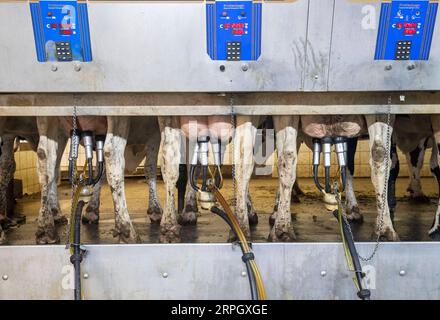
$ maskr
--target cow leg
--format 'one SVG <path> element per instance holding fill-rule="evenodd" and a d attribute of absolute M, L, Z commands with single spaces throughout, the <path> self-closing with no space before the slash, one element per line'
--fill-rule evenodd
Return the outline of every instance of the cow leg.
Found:
<path fill-rule="evenodd" d="M 300 203 L 300 198 L 298 197 L 304 195 L 304 194 L 299 185 L 298 179 L 296 179 L 294 184 L 293 186 L 291 198 L 291 203 Z M 298 142 L 297 145 L 297 154 L 299 154 L 299 150 L 301 145 L 301 142 Z"/>
<path fill-rule="evenodd" d="M 390 168 L 387 169 L 390 170 L 392 165 L 390 155 L 386 151 L 386 144 L 389 143 L 391 147 L 391 141 L 387 141 L 387 133 L 388 127 L 384 116 L 369 115 L 365 117 L 367 122 L 369 135 L 370 158 L 371 174 L 372 183 L 375 189 L 378 214 L 376 222 L 375 235 L 390 241 L 398 241 L 399 239 L 398 235 L 395 230 L 392 222 L 389 208 L 387 198 L 388 189 L 384 190 L 385 186 L 385 182 L 389 172 L 386 172 L 385 162 L 387 157 Z M 392 122 L 390 125 L 390 140 L 393 131 L 394 117 L 392 117 Z"/>
<path fill-rule="evenodd" d="M 397 148 L 396 143 L 393 141 L 391 145 L 390 155 L 391 161 L 391 167 L 388 184 L 388 205 L 389 207 L 391 220 L 394 222 L 394 218 L 397 202 L 395 192 L 396 194 L 396 182 L 400 169 L 400 165 L 398 157 Z"/>
<path fill-rule="evenodd" d="M 160 242 L 180 242 L 180 227 L 177 221 L 177 217 L 175 203 L 175 187 L 178 179 L 179 173 L 180 151 L 181 135 L 179 130 L 180 122 L 178 117 L 158 117 L 161 134 L 161 149 L 160 164 L 166 192 L 166 203 L 160 225 Z"/>
<path fill-rule="evenodd" d="M 421 183 L 421 171 L 423 166 L 424 158 L 425 153 L 428 139 L 423 139 L 417 147 L 413 150 L 411 152 L 405 153 L 406 158 L 409 172 L 409 176 L 410 180 L 407 190 L 410 194 L 410 199 L 417 203 L 425 203 L 429 202 L 429 198 L 424 195 L 422 190 Z"/>
<path fill-rule="evenodd" d="M 258 224 L 258 216 L 256 211 L 253 205 L 252 199 L 248 188 L 246 203 L 248 215 L 248 218 L 250 226 L 254 226 Z"/>
<path fill-rule="evenodd" d="M 158 200 L 157 191 L 157 162 L 159 149 L 160 145 L 160 141 L 156 141 L 153 143 L 149 143 L 146 157 L 144 167 L 144 172 L 147 182 L 149 190 L 149 201 L 147 213 L 150 219 L 151 223 L 155 224 L 159 224 L 161 220 L 163 212 Z"/>
<path fill-rule="evenodd" d="M 119 238 L 119 242 L 130 243 L 135 243 L 137 240 L 137 236 L 131 221 L 128 210 L 126 200 L 124 178 L 125 162 L 124 153 L 127 141 L 129 130 L 129 117 L 108 117 L 108 129 L 107 136 L 105 141 L 104 150 L 107 180 L 111 190 L 114 205 L 115 217 L 115 225 L 114 236 Z"/>
<path fill-rule="evenodd" d="M 285 242 L 295 240 L 295 235 L 291 225 L 291 221 L 290 204 L 292 188 L 296 179 L 296 169 L 298 157 L 297 154 L 297 143 L 299 120 L 299 116 L 274 116 L 274 120 L 276 135 L 276 145 L 278 156 L 279 184 L 279 197 L 277 207 L 277 211 L 274 224 L 269 236 L 269 241 L 281 241 Z"/>
<path fill-rule="evenodd" d="M 363 221 L 363 217 L 360 211 L 354 191 L 353 183 L 353 179 L 355 167 L 355 153 L 356 153 L 358 138 L 349 138 L 347 141 L 347 161 L 346 180 L 345 193 L 346 197 L 347 219 L 350 221 L 362 223 Z"/>
<path fill-rule="evenodd" d="M 299 203 L 301 202 L 299 197 L 303 195 L 304 195 L 304 193 L 300 187 L 298 181 L 299 180 L 296 180 L 293 187 L 292 191 L 291 202 L 294 203 Z"/>
<path fill-rule="evenodd" d="M 237 116 L 237 127 L 235 131 L 233 145 L 234 150 L 233 163 L 235 170 L 236 191 L 235 198 L 235 213 L 239 223 L 245 235 L 249 238 L 250 234 L 248 210 L 248 195 L 249 183 L 254 167 L 253 147 L 255 142 L 256 134 L 256 125 L 252 120 L 256 120 L 249 116 Z M 231 233 L 230 239 L 234 238 Z"/>
<path fill-rule="evenodd" d="M 38 225 L 36 233 L 36 242 L 39 244 L 50 244 L 59 242 L 59 238 L 55 229 L 54 216 L 51 210 L 53 203 L 51 195 L 56 188 L 57 180 L 57 174 L 56 169 L 59 141 L 63 138 L 62 129 L 60 126 L 58 118 L 54 117 L 37 117 L 37 124 L 40 136 L 40 140 L 37 150 L 37 169 L 39 178 L 41 194 L 41 205 L 38 220 Z"/>
<path fill-rule="evenodd" d="M 55 179 L 55 183 L 51 184 L 50 183 L 50 187 L 48 195 L 48 202 L 50 210 L 54 218 L 54 223 L 62 225 L 68 223 L 67 217 L 62 214 L 58 198 L 58 192 L 57 187 L 59 179 L 61 161 L 67 142 L 68 138 L 64 135 L 61 129 L 58 138 L 58 146 L 56 152 L 56 156 Z"/>
<path fill-rule="evenodd" d="M 432 226 L 429 231 L 429 235 L 432 239 L 436 240 L 440 240 L 440 167 L 440 146 L 439 148 L 440 142 L 440 116 L 433 116 L 433 124 L 432 122 L 434 132 L 434 136 L 435 140 L 433 144 L 432 153 L 431 157 L 430 162 L 431 171 L 436 179 L 438 184 L 439 197 L 437 208 Z"/>
<path fill-rule="evenodd" d="M 0 156 L 0 219 L 5 222 L 7 218 L 6 216 L 7 198 L 6 193 L 8 186 L 14 175 L 16 164 L 15 164 L 13 148 L 14 146 L 14 136 L 2 136 L 2 142 Z M 4 231 L 0 223 L 0 244 L 4 244 L 6 240 Z"/>
<path fill-rule="evenodd" d="M 198 213 L 197 192 L 193 189 L 188 180 L 189 172 L 190 167 L 185 165 L 180 164 L 180 170 L 183 169 L 183 165 L 185 167 L 186 173 L 180 172 L 179 176 L 180 184 L 178 180 L 179 204 L 183 197 L 183 208 L 180 212 L 180 203 L 179 206 L 179 211 L 178 220 L 179 224 L 184 225 L 195 225 L 197 222 Z M 189 189 L 185 196 L 184 190 Z M 186 179 L 182 179 L 184 174 L 186 174 Z M 196 177 L 198 174 L 198 167 L 196 170 Z M 182 185 L 185 183 L 185 186 Z"/>
<path fill-rule="evenodd" d="M 97 224 L 99 221 L 100 215 L 99 217 L 100 209 L 100 198 L 102 185 L 104 182 L 106 178 L 106 173 L 104 168 L 104 171 L 102 175 L 100 180 L 98 181 L 94 187 L 92 197 L 88 204 L 86 209 L 82 217 L 82 223 L 87 224 Z"/>

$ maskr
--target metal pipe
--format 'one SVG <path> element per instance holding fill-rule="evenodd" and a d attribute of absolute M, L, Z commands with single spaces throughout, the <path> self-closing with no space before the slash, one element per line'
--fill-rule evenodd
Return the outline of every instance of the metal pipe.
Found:
<path fill-rule="evenodd" d="M 321 139 L 322 145 L 322 149 L 324 162 L 325 174 L 325 192 L 327 193 L 331 192 L 330 179 L 331 158 L 331 152 L 332 142 L 333 142 L 331 137 L 325 137 Z"/>
<path fill-rule="evenodd" d="M 323 192 L 324 190 L 321 184 L 320 183 L 318 176 L 318 171 L 320 163 L 321 147 L 321 140 L 319 139 L 313 139 L 313 177 L 316 187 L 320 190 L 318 191 Z"/>
<path fill-rule="evenodd" d="M 93 185 L 97 184 L 101 178 L 104 170 L 104 151 L 105 135 L 97 135 L 95 138 L 96 151 L 97 161 L 97 175 L 93 180 Z"/>

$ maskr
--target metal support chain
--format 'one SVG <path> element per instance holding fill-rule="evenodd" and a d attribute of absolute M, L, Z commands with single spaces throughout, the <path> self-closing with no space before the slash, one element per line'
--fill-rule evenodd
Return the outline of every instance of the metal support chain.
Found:
<path fill-rule="evenodd" d="M 230 108 L 231 124 L 233 131 L 232 139 L 231 144 L 231 151 L 232 155 L 231 160 L 232 161 L 231 166 L 232 183 L 233 191 L 232 202 L 232 206 L 235 213 L 236 211 L 236 180 L 235 155 L 235 151 L 234 153 L 235 147 L 236 125 L 236 121 L 234 107 L 234 98 L 233 94 L 231 94 L 229 104 Z"/>
<path fill-rule="evenodd" d="M 390 171 L 390 165 L 391 143 L 391 104 L 392 100 L 390 95 L 388 98 L 388 107 L 386 115 L 387 117 L 387 129 L 385 147 L 386 152 L 385 163 L 385 174 L 384 189 L 382 195 L 382 201 L 383 205 L 379 214 L 379 221 L 377 230 L 378 234 L 376 239 L 374 248 L 370 255 L 366 257 L 358 254 L 359 258 L 364 262 L 368 262 L 372 260 L 375 256 L 378 251 L 380 244 L 381 231 L 382 231 L 384 223 L 385 210 L 387 206 L 388 198 L 388 187 Z M 342 202 L 339 196 L 338 190 L 337 183 L 335 183 L 334 193 L 339 206 L 344 209 L 342 212 L 342 217 L 347 225 L 350 236 L 354 241 L 354 238 L 351 227 L 349 223 L 346 215 L 346 211 Z"/>

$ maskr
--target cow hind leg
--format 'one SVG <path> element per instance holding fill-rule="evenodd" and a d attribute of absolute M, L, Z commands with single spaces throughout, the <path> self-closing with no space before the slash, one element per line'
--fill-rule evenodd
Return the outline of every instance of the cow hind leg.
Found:
<path fill-rule="evenodd" d="M 158 200 L 157 189 L 157 160 L 160 144 L 159 140 L 158 143 L 154 142 L 149 147 L 145 161 L 144 172 L 147 183 L 149 190 L 149 199 L 147 213 L 149 217 L 152 224 L 160 224 L 162 217 L 163 211 L 160 204 Z"/>
<path fill-rule="evenodd" d="M 276 139 L 278 158 L 279 182 L 279 194 L 276 214 L 274 224 L 269 235 L 268 241 L 281 241 L 286 242 L 295 240 L 295 235 L 291 225 L 291 219 L 290 204 L 293 185 L 296 179 L 297 151 L 297 139 L 298 133 L 299 117 L 295 116 L 288 117 L 284 116 L 282 117 L 274 116 L 274 120 L 276 133 Z"/>
<path fill-rule="evenodd" d="M 253 205 L 252 199 L 248 190 L 247 198 L 246 201 L 248 216 L 248 218 L 250 226 L 256 226 L 258 223 L 258 216 L 256 211 Z"/>
<path fill-rule="evenodd" d="M 423 166 L 425 151 L 426 151 L 427 143 L 429 139 L 423 139 L 417 147 L 412 151 L 405 154 L 407 161 L 409 173 L 409 185 L 407 189 L 409 193 L 411 202 L 416 203 L 429 203 L 429 198 L 423 194 L 421 183 L 421 171 Z"/>
<path fill-rule="evenodd" d="M 124 178 L 125 162 L 124 154 L 129 130 L 129 121 L 128 117 L 108 117 L 108 131 L 104 147 L 104 152 L 106 167 L 107 180 L 111 190 L 113 200 L 115 216 L 115 228 L 113 233 L 115 237 L 118 237 L 119 242 L 128 243 L 133 243 L 137 242 L 138 238 L 130 218 L 126 202 Z"/>
<path fill-rule="evenodd" d="M 100 212 L 100 198 L 102 185 L 104 182 L 106 174 L 105 170 L 105 168 L 100 180 L 98 182 L 94 187 L 92 197 L 88 204 L 86 209 L 82 217 L 82 223 L 87 224 L 98 224 L 100 216 L 99 214 Z"/>
<path fill-rule="evenodd" d="M 177 183 L 178 187 L 178 196 L 179 208 L 178 223 L 181 225 L 194 225 L 197 223 L 198 211 L 197 197 L 197 193 L 191 186 L 188 181 L 189 170 L 189 166 L 183 165 L 181 163 L 179 170 L 179 178 Z M 187 188 L 188 192 L 184 195 Z M 182 171 L 185 170 L 185 172 Z"/>
<path fill-rule="evenodd" d="M 400 165 L 398 157 L 397 148 L 396 144 L 393 142 L 391 146 L 390 154 L 391 160 L 391 168 L 389 176 L 388 187 L 388 194 L 387 192 L 388 200 L 388 205 L 389 207 L 391 220 L 394 221 L 395 212 L 397 203 L 396 196 L 396 181 L 399 174 L 400 169 Z"/>
<path fill-rule="evenodd" d="M 2 140 L 1 150 L 0 155 L 0 217 L 1 221 L 0 226 L 0 244 L 4 244 L 6 241 L 5 233 L 3 227 L 6 227 L 8 225 L 7 218 L 7 191 L 9 184 L 13 177 L 15 170 L 15 164 L 13 151 L 14 143 L 14 137 L 10 136 L 4 136 Z"/>
<path fill-rule="evenodd" d="M 52 244 L 60 241 L 55 228 L 54 216 L 51 210 L 51 190 L 55 190 L 57 181 L 56 165 L 58 146 L 58 142 L 60 138 L 61 129 L 57 118 L 45 117 L 38 117 L 37 120 L 38 129 L 40 134 L 40 139 L 37 151 L 37 169 L 39 178 L 41 194 L 41 205 L 38 218 L 38 225 L 36 233 L 36 240 L 37 244 Z"/>
<path fill-rule="evenodd" d="M 369 134 L 370 157 L 371 175 L 372 182 L 376 193 L 377 213 L 376 226 L 374 234 L 374 238 L 378 237 L 384 240 L 394 241 L 398 241 L 399 239 L 398 235 L 394 228 L 389 209 L 387 198 L 388 189 L 385 189 L 386 180 L 389 175 L 386 169 L 391 170 L 391 161 L 390 154 L 386 152 L 386 146 L 388 142 L 391 146 L 391 141 L 386 142 L 387 138 L 391 139 L 393 123 L 390 123 L 390 128 L 385 122 L 382 116 L 366 116 Z M 386 160 L 389 164 L 390 168 L 385 167 Z M 388 137 L 388 129 L 390 132 L 390 137 Z"/>
<path fill-rule="evenodd" d="M 355 167 L 355 153 L 356 153 L 358 138 L 349 138 L 347 141 L 347 159 L 346 182 L 345 191 L 346 197 L 347 219 L 352 222 L 363 223 L 363 216 L 360 211 L 354 191 L 353 180 L 354 173 Z"/>
<path fill-rule="evenodd" d="M 164 181 L 166 194 L 166 202 L 160 226 L 160 236 L 159 241 L 163 243 L 180 242 L 180 227 L 178 223 L 175 204 L 175 187 L 179 176 L 180 146 L 181 136 L 178 129 L 180 125 L 177 117 L 159 117 L 159 124 L 161 132 L 161 146 L 162 144 L 160 160 L 162 175 Z"/>
<path fill-rule="evenodd" d="M 439 198 L 435 215 L 431 228 L 428 233 L 433 240 L 440 241 L 440 183 L 439 150 L 440 149 L 438 144 L 440 141 L 436 140 L 434 144 L 433 143 L 432 153 L 431 157 L 430 162 L 431 171 L 437 181 Z"/>
<path fill-rule="evenodd" d="M 58 140 L 58 145 L 56 153 L 55 181 L 57 182 L 50 185 L 49 193 L 49 197 L 48 201 L 50 209 L 54 218 L 54 223 L 59 225 L 63 225 L 68 223 L 67 216 L 63 215 L 59 204 L 58 195 L 57 184 L 59 180 L 60 168 L 62 158 L 67 142 L 68 138 L 62 134 L 61 130 Z"/>

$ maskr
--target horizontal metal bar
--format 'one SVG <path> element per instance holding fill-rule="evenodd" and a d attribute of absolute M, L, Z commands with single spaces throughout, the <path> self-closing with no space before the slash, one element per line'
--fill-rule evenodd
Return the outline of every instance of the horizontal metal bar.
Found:
<path fill-rule="evenodd" d="M 233 113 L 240 115 L 310 115 L 319 114 L 323 115 L 354 114 L 377 114 L 386 113 L 390 107 L 392 114 L 436 114 L 440 113 L 440 104 L 433 104 L 431 105 L 361 105 L 348 107 L 343 105 L 257 105 L 253 106 L 245 105 L 235 105 L 232 110 L 230 106 L 223 106 L 219 105 L 215 106 L 210 105 L 185 107 L 181 105 L 153 106 L 83 106 L 77 107 L 77 114 L 80 116 L 161 116 L 174 115 L 178 116 L 189 115 L 227 115 Z M 0 106 L 0 116 L 70 116 L 73 112 L 73 106 Z"/>
<path fill-rule="evenodd" d="M 237 300 L 250 298 L 245 266 L 241 260 L 241 252 L 238 246 L 233 244 L 140 244 L 136 245 L 85 245 L 87 253 L 82 264 L 83 284 L 86 299 L 228 299 Z M 356 299 L 356 291 L 352 279 L 353 273 L 347 267 L 341 243 L 266 243 L 252 245 L 269 299 Z M 373 260 L 362 266 L 366 276 L 364 285 L 372 290 L 372 299 L 440 299 L 440 270 L 437 262 L 440 258 L 440 242 L 398 242 L 394 243 L 381 243 L 377 254 Z M 69 299 L 73 298 L 72 285 L 72 269 L 69 259 L 69 252 L 65 246 L 0 246 L 0 299 Z M 373 250 L 375 243 L 356 243 L 359 253 L 366 255 Z"/>

